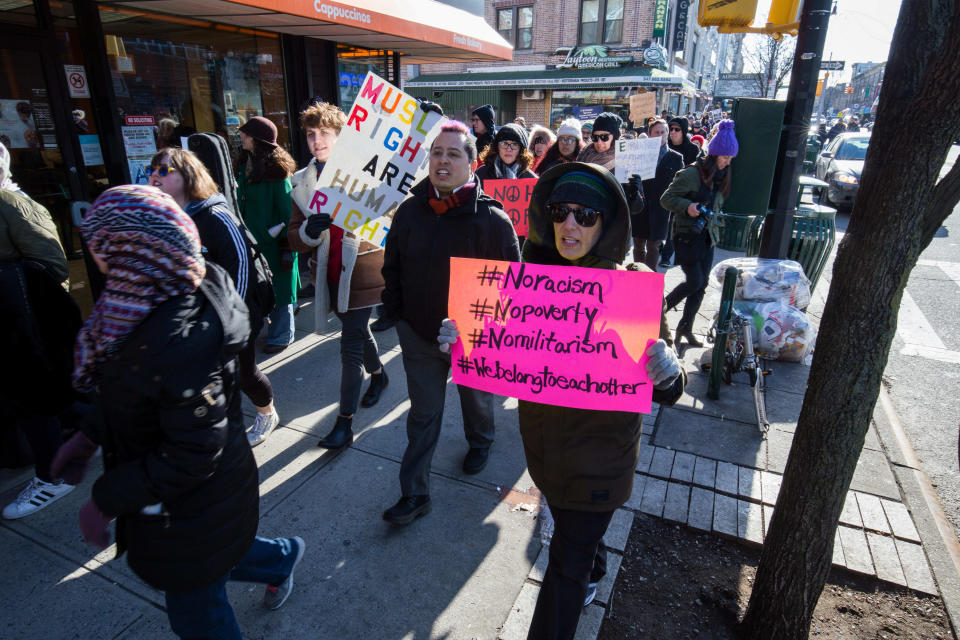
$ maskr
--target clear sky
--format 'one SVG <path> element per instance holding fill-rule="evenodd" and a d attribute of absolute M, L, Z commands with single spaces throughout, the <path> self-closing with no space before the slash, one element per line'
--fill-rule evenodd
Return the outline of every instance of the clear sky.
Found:
<path fill-rule="evenodd" d="M 837 0 L 837 14 L 830 16 L 828 32 L 823 54 L 825 59 L 841 60 L 846 62 L 845 72 L 836 80 L 849 79 L 852 64 L 856 62 L 881 62 L 886 60 L 900 8 L 901 0 Z M 763 24 L 769 10 L 770 0 L 760 0 L 758 7 L 758 17 L 754 24 Z M 831 84 L 836 75 L 831 73 Z"/>

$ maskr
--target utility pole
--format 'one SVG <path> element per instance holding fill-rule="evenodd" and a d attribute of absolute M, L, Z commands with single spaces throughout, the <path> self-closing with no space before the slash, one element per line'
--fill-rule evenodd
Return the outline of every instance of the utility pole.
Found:
<path fill-rule="evenodd" d="M 760 257 L 781 259 L 786 258 L 791 238 L 798 188 L 798 181 L 802 166 L 811 113 L 816 99 L 816 88 L 831 8 L 831 0 L 805 0 L 801 17 L 779 148 L 777 164 L 778 169 L 773 186 L 775 197 L 774 212 L 767 215 L 763 230 L 760 251 Z"/>

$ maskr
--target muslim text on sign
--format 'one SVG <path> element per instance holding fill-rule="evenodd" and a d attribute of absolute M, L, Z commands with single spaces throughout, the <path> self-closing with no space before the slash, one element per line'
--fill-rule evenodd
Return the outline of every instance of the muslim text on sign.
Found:
<path fill-rule="evenodd" d="M 451 259 L 448 313 L 456 322 L 461 336 L 451 350 L 453 382 L 505 396 L 552 405 L 586 409 L 650 412 L 653 387 L 646 372 L 646 349 L 658 338 L 663 294 L 663 274 L 458 258 Z"/>
<path fill-rule="evenodd" d="M 383 246 L 395 211 L 415 183 L 427 175 L 430 146 L 445 118 L 434 112 L 423 111 L 415 99 L 372 72 L 368 72 L 338 139 L 336 151 L 325 165 L 312 196 L 296 203 L 306 215 L 325 213 L 331 215 L 334 224 L 373 244 Z"/>
<path fill-rule="evenodd" d="M 501 203 L 504 210 L 511 219 L 517 235 L 526 237 L 528 233 L 528 209 L 530 200 L 534 187 L 537 182 L 536 178 L 530 179 L 501 179 L 484 181 L 484 192 Z"/>

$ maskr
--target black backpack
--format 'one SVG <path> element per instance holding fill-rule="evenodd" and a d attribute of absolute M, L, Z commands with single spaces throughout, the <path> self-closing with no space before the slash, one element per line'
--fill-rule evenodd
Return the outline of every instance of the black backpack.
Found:
<path fill-rule="evenodd" d="M 254 236 L 245 225 L 238 214 L 237 190 L 228 148 L 226 143 L 220 136 L 210 133 L 196 133 L 188 137 L 189 150 L 196 154 L 206 167 L 226 199 L 231 218 L 245 236 L 250 261 L 254 265 L 255 279 L 251 284 L 247 298 L 247 302 L 257 306 L 257 310 L 251 309 L 251 316 L 258 312 L 262 315 L 267 315 L 273 310 L 275 303 L 275 295 L 272 283 L 272 272 Z"/>

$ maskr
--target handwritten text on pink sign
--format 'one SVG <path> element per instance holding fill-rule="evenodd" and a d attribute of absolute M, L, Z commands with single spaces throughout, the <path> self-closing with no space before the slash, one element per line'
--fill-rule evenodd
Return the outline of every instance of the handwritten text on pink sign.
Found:
<path fill-rule="evenodd" d="M 503 395 L 546 404 L 587 409 L 650 412 L 653 387 L 645 371 L 647 347 L 658 338 L 663 291 L 663 274 L 458 258 L 452 258 L 448 310 L 460 330 L 460 339 L 452 348 L 453 382 Z"/>

